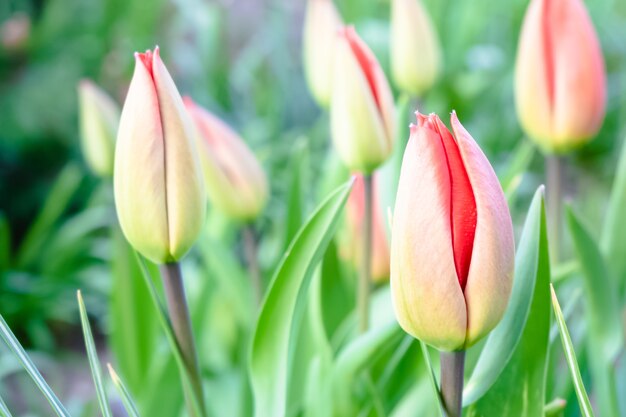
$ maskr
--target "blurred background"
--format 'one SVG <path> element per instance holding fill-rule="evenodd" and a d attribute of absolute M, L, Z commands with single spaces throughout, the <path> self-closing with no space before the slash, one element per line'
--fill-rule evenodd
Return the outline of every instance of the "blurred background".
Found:
<path fill-rule="evenodd" d="M 279 0 L 0 0 L 0 310 L 13 330 L 28 349 L 67 403 L 84 415 L 94 415 L 96 404 L 84 400 L 93 396 L 90 384 L 82 383 L 89 377 L 75 300 L 75 290 L 82 287 L 103 356 L 109 355 L 104 342 L 110 332 L 109 302 L 112 248 L 109 229 L 116 221 L 111 199 L 110 185 L 90 174 L 79 148 L 77 84 L 82 78 L 91 78 L 121 104 L 134 68 L 133 52 L 160 46 L 162 56 L 180 91 L 216 113 L 242 134 L 262 163 L 271 181 L 271 201 L 256 225 L 260 241 L 260 264 L 268 276 L 282 253 L 286 233 L 287 196 L 294 162 L 303 146 L 308 149 L 305 204 L 318 203 L 329 146 L 328 117 L 312 100 L 303 75 L 301 41 L 305 1 Z M 481 146 L 499 173 L 505 173 L 517 148 L 526 141 L 516 119 L 513 95 L 513 71 L 519 30 L 527 4 L 527 0 L 424 0 L 438 31 L 443 50 L 443 75 L 420 103 L 420 111 L 445 115 L 453 109 Z M 626 1 L 596 0 L 586 2 L 602 43 L 608 74 L 608 113 L 599 137 L 568 158 L 566 195 L 585 195 L 575 203 L 593 225 L 601 223 L 626 125 Z M 344 20 L 353 24 L 375 53 L 389 76 L 389 0 L 335 0 Z M 19 365 L 6 353 L 0 356 L 0 393 L 17 409 L 38 400 L 27 379 L 14 374 Z M 512 208 L 516 227 L 521 226 L 531 195 L 544 178 L 543 158 L 536 152 L 518 189 Z M 225 246 L 241 257 L 239 237 L 225 219 L 215 215 L 209 220 L 216 236 L 225 236 Z M 410 110 L 405 123 L 413 122 Z"/>

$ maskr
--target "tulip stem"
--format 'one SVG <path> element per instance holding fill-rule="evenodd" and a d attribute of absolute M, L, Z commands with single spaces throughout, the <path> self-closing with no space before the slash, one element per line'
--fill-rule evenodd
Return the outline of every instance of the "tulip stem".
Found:
<path fill-rule="evenodd" d="M 462 411 L 462 398 L 464 378 L 465 350 L 460 351 L 448 352 L 440 352 L 441 382 L 441 391 L 443 403 L 446 417 L 461 417 Z"/>
<path fill-rule="evenodd" d="M 548 219 L 551 226 L 551 237 L 550 241 L 551 245 L 552 258 L 555 263 L 559 261 L 561 257 L 562 226 L 563 226 L 562 218 L 563 208 L 563 178 L 565 165 L 562 157 L 555 155 L 547 155 L 546 158 L 547 205 Z"/>
<path fill-rule="evenodd" d="M 253 289 L 255 298 L 257 305 L 261 305 L 263 294 L 261 276 L 258 261 L 258 248 L 253 226 L 248 224 L 243 227 L 242 233 L 243 235 L 243 240 L 244 252 Z"/>
<path fill-rule="evenodd" d="M 183 359 L 190 378 L 191 386 L 199 403 L 201 410 L 205 410 L 204 398 L 198 360 L 187 302 L 185 292 L 180 265 L 178 262 L 164 264 L 160 266 L 160 270 L 167 302 L 168 312 L 177 341 L 182 353 Z M 188 407 L 191 416 L 196 416 L 193 405 L 193 401 L 186 392 Z"/>
<path fill-rule="evenodd" d="M 363 176 L 364 186 L 364 200 L 363 233 L 362 252 L 358 288 L 357 303 L 359 322 L 359 333 L 365 333 L 369 326 L 369 303 L 371 279 L 371 263 L 372 239 L 372 176 L 369 174 Z"/>

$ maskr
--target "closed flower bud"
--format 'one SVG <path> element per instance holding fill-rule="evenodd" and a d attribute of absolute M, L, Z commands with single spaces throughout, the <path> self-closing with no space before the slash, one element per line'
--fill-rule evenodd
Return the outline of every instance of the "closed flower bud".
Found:
<path fill-rule="evenodd" d="M 394 104 L 390 88 L 383 72 L 373 53 L 358 36 L 353 27 L 346 27 L 339 30 L 335 53 L 333 83 L 333 92 L 331 100 L 330 118 L 332 139 L 339 156 L 347 167 L 353 171 L 369 174 L 387 159 L 392 150 L 394 131 Z"/>
<path fill-rule="evenodd" d="M 512 284 L 514 261 L 514 242 L 511 218 L 504 195 L 493 169 L 478 146 L 453 113 L 451 119 L 453 135 L 435 114 L 425 116 L 417 113 L 418 125 L 411 127 L 411 135 L 404 156 L 393 218 L 391 252 L 391 284 L 394 307 L 398 321 L 406 332 L 441 350 L 460 350 L 469 347 L 493 329 L 502 317 L 508 302 Z"/>
<path fill-rule="evenodd" d="M 332 0 L 308 0 L 305 17 L 303 39 L 303 53 L 305 76 L 311 93 L 320 106 L 328 107 L 330 103 L 332 86 L 333 63 L 335 51 L 336 33 L 342 24 L 341 18 Z"/>
<path fill-rule="evenodd" d="M 82 80 L 78 87 L 79 109 L 79 120 L 82 152 L 89 167 L 94 173 L 103 177 L 109 177 L 113 175 L 115 140 L 118 128 L 120 113 L 117 103 L 101 89 L 89 80 Z"/>
<path fill-rule="evenodd" d="M 187 109 L 195 124 L 197 135 L 197 142 L 205 178 L 205 182 L 210 202 L 228 216 L 234 219 L 244 221 L 253 220 L 264 208 L 268 198 L 268 183 L 266 175 L 257 159 L 240 136 L 222 121 L 215 116 L 196 104 L 186 96 L 184 100 Z"/>
<path fill-rule="evenodd" d="M 205 191 L 195 143 L 193 126 L 174 83 L 159 55 L 159 48 L 136 55 L 135 69 L 122 112 L 115 151 L 114 188 L 117 213 L 124 234 L 133 247 L 144 256 L 156 263 L 174 262 L 184 256 L 198 237 L 205 218 L 206 202 Z"/>
<path fill-rule="evenodd" d="M 517 110 L 523 130 L 546 152 L 564 152 L 583 144 L 595 135 L 601 126 L 605 115 L 606 89 L 606 78 L 601 47 L 589 16 L 581 0 L 532 0 L 527 10 L 519 40 L 515 79 L 515 87 Z"/>
<path fill-rule="evenodd" d="M 438 38 L 428 14 L 420 0 L 392 0 L 391 13 L 391 41 L 390 45 L 391 59 L 391 67 L 393 79 L 399 88 L 418 97 L 423 95 L 435 82 L 439 74 L 441 63 L 441 52 Z"/>
<path fill-rule="evenodd" d="M 377 188 L 377 174 L 372 177 L 373 184 L 372 201 L 373 201 L 372 214 L 372 242 L 371 265 L 371 274 L 373 282 L 385 282 L 389 277 L 389 244 L 386 231 L 386 218 L 381 207 L 380 207 Z M 356 173 L 353 188 L 347 201 L 347 217 L 349 232 L 349 255 L 357 268 L 361 265 L 360 258 L 362 254 L 361 248 L 364 237 L 363 226 L 365 211 L 365 192 L 363 175 Z"/>

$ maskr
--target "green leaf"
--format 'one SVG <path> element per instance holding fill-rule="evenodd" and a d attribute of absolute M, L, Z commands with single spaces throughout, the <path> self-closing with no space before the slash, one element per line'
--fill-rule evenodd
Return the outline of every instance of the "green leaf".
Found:
<path fill-rule="evenodd" d="M 283 417 L 286 411 L 287 385 L 294 340 L 291 336 L 293 327 L 298 325 L 305 305 L 306 293 L 313 270 L 323 254 L 336 229 L 340 216 L 352 186 L 352 181 L 333 192 L 319 207 L 297 234 L 281 262 L 273 278 L 262 306 L 254 333 L 250 357 L 250 375 L 255 401 L 255 416 L 260 417 Z"/>
<path fill-rule="evenodd" d="M 351 342 L 341 351 L 335 362 L 333 373 L 333 389 L 336 411 L 335 415 L 354 415 L 354 406 L 351 402 L 350 390 L 353 382 L 358 372 L 364 369 L 373 362 L 387 349 L 400 340 L 404 334 L 402 330 L 395 321 L 393 323 L 373 328 L 361 335 L 356 339 Z"/>
<path fill-rule="evenodd" d="M 12 415 L 2 397 L 0 397 L 0 417 L 12 417 Z"/>
<path fill-rule="evenodd" d="M 559 398 L 557 398 L 552 401 L 544 406 L 544 413 L 545 417 L 555 417 L 562 416 L 563 413 L 567 404 L 566 400 Z"/>
<path fill-rule="evenodd" d="M 586 300 L 586 313 L 588 325 L 587 349 L 594 387 L 600 414 L 605 415 L 619 415 L 619 409 L 616 390 L 613 364 L 623 346 L 624 338 L 618 299 L 614 281 L 610 277 L 600 250 L 587 230 L 569 206 L 567 212 L 567 220 L 574 244 L 574 248 L 580 262 L 582 272 L 584 292 Z"/>
<path fill-rule="evenodd" d="M 542 415 L 545 402 L 546 370 L 548 362 L 548 355 L 550 320 L 549 282 L 550 278 L 550 265 L 543 195 L 541 188 L 536 195 L 538 199 L 529 215 L 530 221 L 534 228 L 539 227 L 539 234 L 533 231 L 534 241 L 527 243 L 538 252 L 538 261 L 535 272 L 536 276 L 530 308 L 521 337 L 513 348 L 508 343 L 506 347 L 513 352 L 495 382 L 479 400 L 470 406 L 467 416 L 499 416 L 534 417 Z M 518 262 L 527 262 L 524 258 Z M 529 255 L 536 252 L 529 250 Z M 536 218 L 537 214 L 539 218 L 538 225 Z"/>
<path fill-rule="evenodd" d="M 514 150 L 506 165 L 506 170 L 502 173 L 499 176 L 502 187 L 508 201 L 511 201 L 520 183 L 522 178 L 535 154 L 535 146 L 530 140 L 522 140 Z"/>
<path fill-rule="evenodd" d="M 8 221 L 5 215 L 0 212 L 0 273 L 7 270 L 10 266 L 11 252 L 11 243 L 10 226 Z"/>
<path fill-rule="evenodd" d="M 443 401 L 437 380 L 431 361 L 428 347 L 425 342 L 419 341 L 424 360 L 426 365 L 426 369 L 431 388 L 436 399 L 437 407 L 439 416 L 444 417 L 444 408 Z"/>
<path fill-rule="evenodd" d="M 106 392 L 102 381 L 101 368 L 93 338 L 91 328 L 89 323 L 86 309 L 80 290 L 77 290 L 77 297 L 79 308 L 81 324 L 88 356 L 90 366 L 95 386 L 99 404 L 103 417 L 112 417 L 112 413 L 110 409 Z"/>
<path fill-rule="evenodd" d="M 577 398 L 579 402 L 581 413 L 583 417 L 593 417 L 593 411 L 586 391 L 583 383 L 572 342 L 564 319 L 561 310 L 554 288 L 550 286 L 552 298 L 552 303 L 555 315 L 559 328 L 561 339 L 567 362 L 572 377 Z"/>
<path fill-rule="evenodd" d="M 471 376 L 465 386 L 463 395 L 464 405 L 472 404 L 481 398 L 495 382 L 510 359 L 522 335 L 531 306 L 537 276 L 540 272 L 539 267 L 541 227 L 542 221 L 543 189 L 539 189 L 532 200 L 518 247 L 516 257 L 513 287 L 508 307 L 502 320 L 489 336 Z"/>
<path fill-rule="evenodd" d="M 609 203 L 607 208 L 601 241 L 601 247 L 611 268 L 620 290 L 623 291 L 626 285 L 626 257 L 623 249 L 626 245 L 626 219 L 624 215 L 626 211 L 626 143 L 623 144 Z"/>
<path fill-rule="evenodd" d="M 46 398 L 52 408 L 59 417 L 69 417 L 70 415 L 54 393 L 40 373 L 10 329 L 3 317 L 0 314 L 0 334 L 9 348 L 16 356 L 26 371 Z"/>
<path fill-rule="evenodd" d="M 134 401 L 130 393 L 118 375 L 115 371 L 110 364 L 107 364 L 108 368 L 112 381 L 118 392 L 122 400 L 122 402 L 127 413 L 131 417 L 139 417 L 138 411 Z"/>
<path fill-rule="evenodd" d="M 112 239 L 112 258 L 111 262 L 112 276 L 112 285 L 110 301 L 110 317 L 112 330 L 110 334 L 111 347 L 115 357 L 118 369 L 123 376 L 130 391 L 140 397 L 146 389 L 147 375 L 152 364 L 158 335 L 158 321 L 154 314 L 145 314 L 153 308 L 149 291 L 143 281 L 143 275 L 133 249 L 126 240 L 120 228 L 116 225 L 111 229 Z M 157 273 L 156 268 L 152 268 L 151 274 Z"/>
<path fill-rule="evenodd" d="M 68 207 L 83 178 L 83 174 L 77 166 L 73 164 L 68 164 L 61 172 L 52 187 L 41 210 L 29 230 L 28 230 L 16 255 L 17 265 L 24 266 L 30 263 L 39 256 L 40 250 L 46 239 L 50 234 L 50 230 Z"/>
<path fill-rule="evenodd" d="M 202 402 L 195 396 L 195 391 L 192 387 L 190 371 L 185 364 L 182 352 L 175 336 L 173 328 L 166 310 L 161 301 L 146 263 L 142 256 L 137 252 L 135 252 L 141 267 L 143 277 L 149 291 L 160 325 L 164 332 L 177 364 L 183 388 L 188 394 L 187 396 L 191 402 L 191 406 L 196 416 L 206 416 L 201 406 Z"/>

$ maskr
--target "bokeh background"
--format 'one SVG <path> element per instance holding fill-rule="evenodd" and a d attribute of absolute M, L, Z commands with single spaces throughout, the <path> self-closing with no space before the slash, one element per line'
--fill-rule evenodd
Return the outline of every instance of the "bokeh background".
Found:
<path fill-rule="evenodd" d="M 91 78 L 122 104 L 133 69 L 133 52 L 160 45 L 162 56 L 182 94 L 189 95 L 236 127 L 260 159 L 271 181 L 271 201 L 257 225 L 260 237 L 260 261 L 263 269 L 270 272 L 282 253 L 285 236 L 287 195 L 294 162 L 303 146 L 308 149 L 307 204 L 317 202 L 330 147 L 327 115 L 316 106 L 308 91 L 303 74 L 301 40 L 305 1 L 279 0 L 0 0 L 0 312 L 46 373 L 62 387 L 59 395 L 86 415 L 93 415 L 95 407 L 87 401 L 92 395 L 78 320 L 74 290 L 82 288 L 105 356 L 109 322 L 110 267 L 111 247 L 108 227 L 116 219 L 111 207 L 100 203 L 110 197 L 110 189 L 89 172 L 79 149 L 76 84 L 83 78 Z M 513 72 L 518 36 L 527 0 L 424 0 L 440 37 L 444 59 L 443 72 L 433 89 L 420 102 L 420 111 L 445 114 L 454 109 L 500 173 L 505 173 L 515 152 L 527 142 L 516 120 L 513 95 Z M 608 74 L 608 113 L 598 138 L 567 158 L 566 194 L 593 225 L 601 223 L 626 127 L 626 1 L 617 0 L 586 1 L 603 48 Z M 373 49 L 388 75 L 389 0 L 336 0 L 345 21 L 350 22 Z M 17 407 L 37 401 L 27 379 L 14 375 L 18 364 L 7 354 L 0 354 L 0 388 Z M 533 153 L 512 206 L 514 221 L 519 228 L 532 193 L 544 179 L 544 162 L 539 153 Z M 238 257 L 241 252 L 239 238 L 225 220 L 214 215 L 210 226 L 224 235 Z M 407 113 L 406 125 L 413 120 Z"/>

